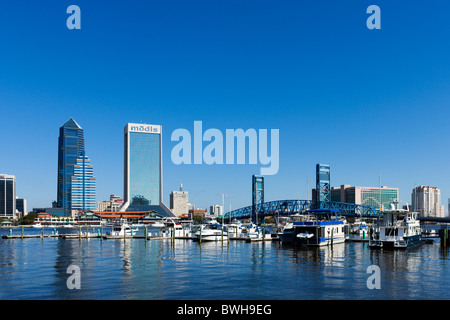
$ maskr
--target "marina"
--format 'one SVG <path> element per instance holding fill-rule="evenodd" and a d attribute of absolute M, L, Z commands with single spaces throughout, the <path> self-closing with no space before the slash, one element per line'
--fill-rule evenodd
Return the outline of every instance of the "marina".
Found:
<path fill-rule="evenodd" d="M 348 241 L 330 246 L 299 246 L 285 245 L 279 241 L 248 242 L 244 241 L 220 241 L 196 242 L 191 240 L 162 238 L 149 241 L 136 237 L 110 241 L 103 238 L 94 238 L 75 240 L 65 240 L 61 237 L 49 237 L 44 239 L 34 238 L 15 239 L 9 238 L 0 241 L 0 275 L 4 289 L 0 293 L 1 299 L 229 299 L 239 299 L 250 296 L 254 299 L 268 300 L 281 299 L 442 299 L 450 288 L 450 250 L 440 245 L 438 237 L 434 243 L 403 250 L 371 250 L 366 242 Z M 81 290 L 70 290 L 66 287 L 67 269 L 72 263 L 81 267 Z M 381 290 L 369 290 L 366 285 L 368 276 L 367 267 L 377 264 L 381 270 Z M 41 231 L 27 227 L 25 234 L 32 235 Z M 9 229 L 0 229 L 1 236 L 8 235 Z M 236 291 L 236 283 L 240 284 Z"/>
<path fill-rule="evenodd" d="M 450 289 L 450 271 L 449 236 L 446 224 L 420 224 L 413 212 L 392 208 L 381 213 L 379 219 L 347 218 L 334 209 L 316 209 L 282 218 L 282 224 L 261 224 L 235 219 L 226 224 L 210 219 L 196 224 L 174 218 L 166 218 L 150 223 L 132 223 L 124 219 L 112 221 L 106 224 L 65 227 L 44 226 L 30 227 L 21 226 L 0 228 L 0 275 L 7 288 L 10 282 L 11 295 L 0 297 L 4 299 L 183 299 L 236 300 L 246 296 L 261 300 L 282 299 L 288 300 L 323 299 L 436 299 Z M 80 267 L 82 280 L 81 291 L 68 290 L 66 269 L 74 264 Z M 367 284 L 369 272 L 374 265 L 381 270 L 381 290 L 370 290 Z M 32 274 L 32 283 L 16 274 Z M 438 278 L 444 281 L 436 287 L 430 282 Z M 425 287 L 417 282 L 427 278 L 430 283 Z M 442 263 L 449 264 L 449 268 L 441 268 Z M 346 285 L 351 289 L 342 290 Z M 235 283 L 240 283 L 237 291 Z"/>

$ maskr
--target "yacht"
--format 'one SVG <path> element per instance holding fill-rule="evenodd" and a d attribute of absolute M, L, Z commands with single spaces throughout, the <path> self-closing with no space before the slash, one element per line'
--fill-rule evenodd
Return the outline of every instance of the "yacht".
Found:
<path fill-rule="evenodd" d="M 44 226 L 40 223 L 36 223 L 31 226 L 34 228 L 41 228 Z"/>
<path fill-rule="evenodd" d="M 162 219 L 163 226 L 161 229 L 161 233 L 163 237 L 183 237 L 185 232 L 179 220 L 179 219 L 167 217 Z"/>
<path fill-rule="evenodd" d="M 370 228 L 369 235 L 369 247 L 374 248 L 390 248 L 392 249 L 407 248 L 421 244 L 422 236 L 422 232 L 419 221 L 417 218 L 417 212 L 413 212 L 403 209 L 396 209 L 394 205 L 391 204 L 389 210 L 381 211 L 379 217 L 378 221 L 374 226 Z"/>
<path fill-rule="evenodd" d="M 232 238 L 239 238 L 243 237 L 242 232 L 244 228 L 241 222 L 241 221 L 234 219 L 227 225 L 227 232 L 229 237 Z"/>
<path fill-rule="evenodd" d="M 251 223 L 246 223 L 242 225 L 242 233 L 241 231 L 242 237 L 252 239 L 262 239 L 263 237 L 263 230 L 255 224 L 250 222 Z"/>
<path fill-rule="evenodd" d="M 195 237 L 194 240 L 197 241 L 201 242 L 206 241 L 219 241 L 225 239 L 228 235 L 227 231 L 224 225 L 222 225 L 218 223 L 206 223 L 208 224 L 201 225 L 195 233 Z"/>
<path fill-rule="evenodd" d="M 139 229 L 132 229 L 129 224 L 124 221 L 120 221 L 119 223 L 115 223 L 111 228 L 112 228 L 110 232 L 107 233 L 107 235 L 114 236 L 134 236 L 138 230 Z"/>
<path fill-rule="evenodd" d="M 310 246 L 324 246 L 334 244 L 343 243 L 348 236 L 348 226 L 345 220 L 338 217 L 337 215 L 338 211 L 326 209 L 316 209 L 314 210 L 309 210 L 308 212 L 309 218 L 302 221 L 295 221 L 287 224 L 284 229 L 282 234 L 280 235 L 280 239 L 282 242 L 298 244 L 304 244 Z"/>

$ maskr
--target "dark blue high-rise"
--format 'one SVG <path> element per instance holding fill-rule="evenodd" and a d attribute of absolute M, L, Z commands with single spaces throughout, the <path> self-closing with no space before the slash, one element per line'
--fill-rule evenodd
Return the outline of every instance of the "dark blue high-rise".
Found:
<path fill-rule="evenodd" d="M 84 139 L 83 130 L 72 117 L 64 125 L 60 127 L 59 141 L 58 144 L 58 174 L 57 197 L 57 207 L 63 209 L 66 215 L 71 214 L 71 187 L 72 177 L 74 173 L 74 168 L 80 155 L 83 155 L 84 149 Z"/>

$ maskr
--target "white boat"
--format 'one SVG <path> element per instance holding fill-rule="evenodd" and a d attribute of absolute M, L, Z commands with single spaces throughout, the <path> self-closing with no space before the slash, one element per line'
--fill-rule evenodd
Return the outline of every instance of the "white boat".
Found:
<path fill-rule="evenodd" d="M 228 234 L 226 228 L 222 225 L 218 223 L 208 223 L 200 226 L 196 232 L 195 231 L 195 236 L 194 240 L 201 242 L 206 241 L 220 241 L 225 239 L 225 241 Z"/>
<path fill-rule="evenodd" d="M 298 233 L 296 236 L 297 238 L 302 239 L 309 239 L 313 237 L 315 235 L 312 233 L 305 232 L 303 233 Z"/>
<path fill-rule="evenodd" d="M 157 228 L 161 228 L 165 226 L 165 224 L 161 222 L 153 222 L 155 223 L 151 223 L 147 226 Z"/>
<path fill-rule="evenodd" d="M 234 220 L 230 222 L 231 223 L 227 225 L 227 232 L 229 237 L 232 238 L 241 238 L 242 236 L 243 225 L 242 224 L 240 220 L 234 219 Z"/>
<path fill-rule="evenodd" d="M 378 222 L 369 230 L 369 247 L 374 248 L 380 248 L 401 249 L 407 248 L 421 244 L 422 236 L 422 232 L 419 221 L 417 218 L 417 212 L 412 212 L 402 209 L 395 209 L 395 205 L 390 205 L 390 209 L 385 211 L 381 211 L 379 217 Z"/>
<path fill-rule="evenodd" d="M 294 240 L 294 223 L 292 222 L 288 222 L 283 228 L 281 232 L 278 235 L 279 238 L 282 243 L 292 243 Z"/>
<path fill-rule="evenodd" d="M 353 234 L 357 234 L 361 235 L 364 234 L 368 234 L 369 227 L 367 223 L 363 221 L 355 221 L 351 226 L 351 231 L 349 231 Z"/>
<path fill-rule="evenodd" d="M 184 230 L 179 220 L 180 219 L 167 217 L 160 222 L 156 222 L 151 225 L 153 227 L 160 228 L 159 235 L 160 236 L 170 238 L 177 238 L 186 236 L 186 230 Z M 147 236 L 154 236 L 154 233 L 149 232 Z"/>
<path fill-rule="evenodd" d="M 36 223 L 31 226 L 34 228 L 41 228 L 44 226 L 40 223 Z"/>
<path fill-rule="evenodd" d="M 124 221 L 120 221 L 122 222 L 116 223 L 114 224 L 111 231 L 107 233 L 107 235 L 114 236 L 134 236 L 138 230 L 139 229 L 132 229 L 129 224 Z"/>
<path fill-rule="evenodd" d="M 295 221 L 286 225 L 279 239 L 283 242 L 298 244 L 298 243 L 310 246 L 322 246 L 334 244 L 343 243 L 348 236 L 348 225 L 344 218 L 343 220 L 337 216 L 338 211 L 326 209 L 308 210 L 308 218 L 302 221 Z"/>
<path fill-rule="evenodd" d="M 263 230 L 255 224 L 253 223 L 245 223 L 241 225 L 243 228 L 241 233 L 243 238 L 257 239 L 261 239 L 264 237 L 263 234 Z"/>
<path fill-rule="evenodd" d="M 133 228 L 133 227 L 137 228 L 140 227 L 144 227 L 144 224 L 142 223 L 134 223 L 130 226 Z"/>

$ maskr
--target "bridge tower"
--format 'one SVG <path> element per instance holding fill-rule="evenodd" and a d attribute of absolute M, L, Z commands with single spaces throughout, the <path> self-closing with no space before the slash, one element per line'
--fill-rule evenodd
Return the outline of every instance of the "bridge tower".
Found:
<path fill-rule="evenodd" d="M 252 206 L 251 219 L 256 223 L 258 223 L 258 212 L 262 211 L 261 210 L 261 207 L 264 202 L 264 177 L 262 176 L 253 175 L 252 178 Z"/>
<path fill-rule="evenodd" d="M 327 204 L 331 203 L 331 196 L 330 173 L 330 166 L 327 164 L 316 164 L 316 192 L 317 208 L 325 208 Z"/>

